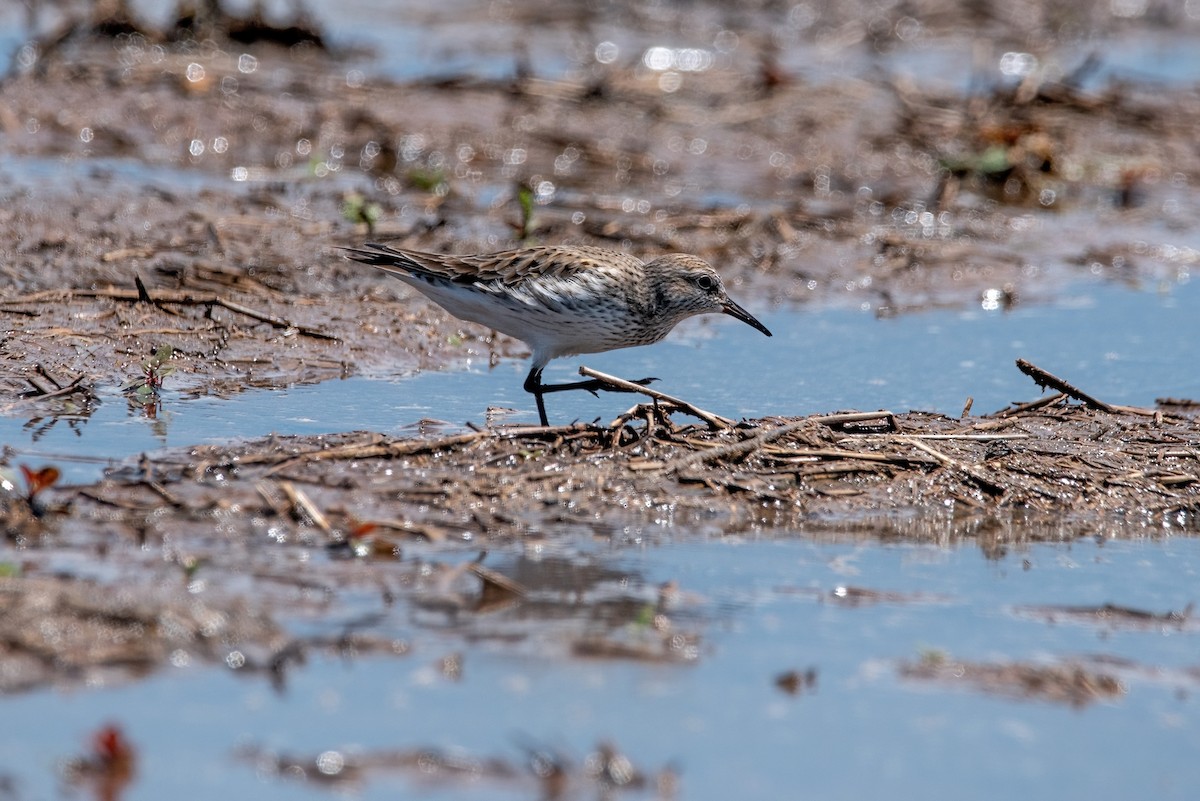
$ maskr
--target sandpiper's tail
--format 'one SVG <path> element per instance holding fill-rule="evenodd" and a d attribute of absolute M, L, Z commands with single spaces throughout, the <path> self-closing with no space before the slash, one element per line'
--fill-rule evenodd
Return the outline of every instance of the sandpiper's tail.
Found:
<path fill-rule="evenodd" d="M 423 271 L 422 265 L 404 252 L 383 244 L 373 243 L 367 243 L 361 248 L 344 247 L 339 248 L 349 259 L 362 263 L 382 268 L 397 267 L 410 270 Z"/>
<path fill-rule="evenodd" d="M 445 282 L 470 284 L 480 280 L 489 280 L 496 277 L 481 273 L 476 263 L 480 257 L 462 257 L 402 250 L 378 243 L 368 243 L 360 248 L 340 247 L 349 259 L 374 266 L 387 273 L 403 280 L 419 278 L 422 283 L 437 284 Z"/>

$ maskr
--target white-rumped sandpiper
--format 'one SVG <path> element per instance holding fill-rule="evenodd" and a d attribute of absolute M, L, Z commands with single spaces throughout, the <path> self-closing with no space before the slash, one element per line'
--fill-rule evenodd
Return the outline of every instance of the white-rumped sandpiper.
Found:
<path fill-rule="evenodd" d="M 532 350 L 532 365 L 523 387 L 535 397 L 542 426 L 548 425 L 543 395 L 552 392 L 581 389 L 594 392 L 611 388 L 596 380 L 557 384 L 541 384 L 542 371 L 550 360 L 558 357 L 649 344 L 662 340 L 680 321 L 697 314 L 726 313 L 771 336 L 770 330 L 728 296 L 718 273 L 701 258 L 685 254 L 668 254 L 646 262 L 625 253 L 592 247 L 535 247 L 489 254 L 450 256 L 402 250 L 379 244 L 368 244 L 361 248 L 345 248 L 349 259 L 375 266 L 405 282 L 458 318 L 480 324 L 525 342 Z"/>

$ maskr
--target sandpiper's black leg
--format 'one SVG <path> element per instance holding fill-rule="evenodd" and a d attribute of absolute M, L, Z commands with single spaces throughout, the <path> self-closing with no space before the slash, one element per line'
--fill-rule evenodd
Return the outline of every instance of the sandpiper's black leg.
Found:
<path fill-rule="evenodd" d="M 599 391 L 616 392 L 630 392 L 633 391 L 616 387 L 595 379 L 590 380 L 552 385 L 540 385 L 540 391 L 544 393 L 573 390 L 585 390 L 597 396 Z M 629 382 L 644 386 L 660 379 L 653 377 L 649 377 Z"/>
<path fill-rule="evenodd" d="M 542 370 L 534 366 L 530 371 L 525 381 L 523 389 L 528 392 L 534 395 L 536 402 L 541 425 L 545 427 L 549 425 L 544 403 L 543 392 L 543 387 L 541 383 L 541 376 Z"/>
<path fill-rule="evenodd" d="M 544 405 L 544 394 L 548 393 L 572 390 L 586 390 L 597 396 L 599 391 L 620 392 L 626 392 L 631 390 L 620 389 L 595 379 L 591 380 L 559 384 L 546 385 L 541 383 L 542 368 L 531 368 L 523 387 L 528 392 L 535 396 L 542 425 L 549 426 Z M 630 382 L 643 386 L 659 380 L 653 377 L 649 377 Z"/>

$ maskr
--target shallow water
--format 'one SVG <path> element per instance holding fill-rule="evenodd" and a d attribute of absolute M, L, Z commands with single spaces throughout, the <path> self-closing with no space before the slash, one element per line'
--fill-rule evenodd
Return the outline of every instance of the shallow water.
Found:
<path fill-rule="evenodd" d="M 1022 357 L 1109 403 L 1152 406 L 1157 396 L 1200 398 L 1200 326 L 1193 310 L 1200 305 L 1200 281 L 1182 281 L 1154 291 L 1136 291 L 1106 283 L 1082 283 L 1064 291 L 1056 302 L 1001 311 L 930 311 L 881 320 L 868 312 L 836 309 L 754 309 L 775 335 L 769 339 L 733 319 L 707 318 L 685 322 L 664 344 L 556 361 L 546 372 L 546 381 L 576 381 L 578 364 L 624 377 L 658 376 L 657 388 L 729 418 L 811 414 L 843 409 L 927 410 L 958 416 L 968 396 L 974 398 L 973 413 L 982 414 L 1040 396 L 1041 391 L 1013 365 Z M 62 463 L 68 482 L 95 479 L 104 463 L 160 447 L 222 442 L 271 434 L 315 434 L 367 429 L 398 435 L 425 417 L 456 425 L 486 422 L 489 407 L 516 409 L 502 421 L 537 423 L 533 400 L 522 389 L 526 360 L 506 360 L 493 369 L 461 363 L 448 370 L 386 380 L 360 377 L 273 390 L 251 389 L 229 398 L 187 399 L 168 386 L 155 420 L 130 407 L 114 386 L 103 391 L 98 409 L 87 419 L 30 421 L 19 417 L 0 417 L 0 442 L 17 449 L 22 462 L 88 457 Z M 631 395 L 572 392 L 547 397 L 551 421 L 610 420 L 637 401 Z"/>
<path fill-rule="evenodd" d="M 1030 546 L 995 562 L 971 546 L 888 546 L 799 533 L 755 541 L 672 536 L 668 531 L 628 546 L 558 541 L 543 555 L 499 552 L 488 562 L 502 571 L 533 576 L 557 560 L 597 565 L 623 576 L 619 590 L 653 600 L 657 583 L 676 579 L 685 593 L 676 624 L 700 637 L 699 658 L 684 666 L 549 658 L 530 644 L 462 640 L 455 626 L 422 628 L 404 608 L 362 607 L 383 616 L 379 629 L 410 642 L 410 655 L 396 659 L 315 660 L 289 673 L 285 691 L 274 693 L 262 676 L 239 677 L 224 668 L 180 667 L 134 685 L 66 694 L 47 690 L 4 700 L 7 719 L 39 723 L 5 739 L 5 766 L 26 798 L 53 796 L 53 765 L 103 721 L 118 721 L 141 752 L 141 767 L 130 798 L 194 797 L 317 798 L 325 793 L 256 770 L 233 753 L 246 744 L 294 754 L 436 748 L 522 763 L 521 744 L 532 740 L 580 762 L 602 740 L 614 741 L 643 771 L 672 766 L 681 774 L 680 798 L 1064 798 L 1192 798 L 1199 781 L 1200 717 L 1195 714 L 1195 679 L 1178 672 L 1196 666 L 1196 633 L 1155 626 L 1127 629 L 1044 622 L 1017 611 L 1028 604 L 1100 605 L 1108 602 L 1166 613 L 1194 600 L 1200 564 L 1200 540 L 1174 538 Z M 1011 699 L 899 678 L 895 665 L 933 649 L 962 660 L 1047 662 L 1100 654 L 1134 664 L 1118 671 L 1126 692 L 1116 700 L 1083 707 Z M 360 798 L 532 798 L 533 782 L 435 782 L 431 776 L 381 773 L 354 791 Z M 841 605 L 829 595 L 840 584 L 921 595 L 926 601 Z M 786 670 L 816 670 L 817 688 L 789 696 L 773 683 Z M 458 682 L 442 678 L 435 662 L 455 652 L 464 665 Z M 583 621 L 559 620 L 545 626 L 583 629 Z M 540 624 L 525 622 L 534 641 Z"/>

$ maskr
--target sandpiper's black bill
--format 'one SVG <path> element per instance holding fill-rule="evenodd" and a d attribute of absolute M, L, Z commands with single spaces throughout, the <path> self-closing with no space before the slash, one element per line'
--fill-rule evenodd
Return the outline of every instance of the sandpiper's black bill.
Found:
<path fill-rule="evenodd" d="M 769 337 L 773 334 L 758 320 L 738 304 L 731 300 L 727 299 L 724 303 L 722 309 L 723 312 L 744 322 L 760 331 Z"/>

